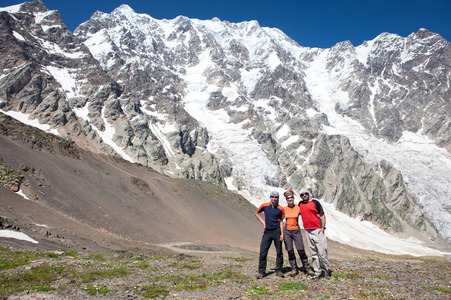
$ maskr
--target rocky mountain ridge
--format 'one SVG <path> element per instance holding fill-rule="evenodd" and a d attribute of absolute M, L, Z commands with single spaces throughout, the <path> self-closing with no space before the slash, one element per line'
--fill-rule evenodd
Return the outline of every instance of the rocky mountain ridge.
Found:
<path fill-rule="evenodd" d="M 277 29 L 263 28 L 255 21 L 234 24 L 216 19 L 201 21 L 181 16 L 172 20 L 156 20 L 145 14 L 137 14 L 127 5 L 120 6 L 110 14 L 98 12 L 72 33 L 66 28 L 57 11 L 49 11 L 40 0 L 1 12 L 2 70 L 0 81 L 0 108 L 6 112 L 17 111 L 38 119 L 82 147 L 109 154 L 116 152 L 126 159 L 146 165 L 171 176 L 204 180 L 238 191 L 256 206 L 263 201 L 270 189 L 311 187 L 317 197 L 334 204 L 337 209 L 351 216 L 368 220 L 395 234 L 401 235 L 412 227 L 431 240 L 441 236 L 450 241 L 451 213 L 449 209 L 451 172 L 450 147 L 450 44 L 438 35 L 422 29 L 405 38 L 385 33 L 357 47 L 345 41 L 329 49 L 303 48 Z M 417 152 L 405 146 L 412 141 L 411 135 L 417 137 Z M 430 175 L 437 174 L 445 176 L 430 181 Z"/>

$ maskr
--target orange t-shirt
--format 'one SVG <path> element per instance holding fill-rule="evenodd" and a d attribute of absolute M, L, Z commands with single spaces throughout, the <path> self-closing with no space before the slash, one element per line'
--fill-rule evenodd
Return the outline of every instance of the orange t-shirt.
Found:
<path fill-rule="evenodd" d="M 284 209 L 286 220 L 286 224 L 285 228 L 288 230 L 299 230 L 298 219 L 300 215 L 300 211 L 299 206 L 295 205 L 294 207 L 290 208 L 289 206 L 285 206 Z"/>

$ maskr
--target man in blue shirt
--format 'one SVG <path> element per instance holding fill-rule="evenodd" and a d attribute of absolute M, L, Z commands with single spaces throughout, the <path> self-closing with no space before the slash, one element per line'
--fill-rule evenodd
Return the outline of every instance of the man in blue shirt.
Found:
<path fill-rule="evenodd" d="M 284 277 L 282 270 L 283 264 L 283 259 L 282 242 L 284 238 L 283 227 L 284 211 L 283 207 L 278 204 L 279 196 L 278 192 L 274 191 L 270 193 L 270 202 L 264 203 L 261 205 L 255 213 L 256 218 L 261 222 L 265 230 L 261 241 L 260 250 L 259 265 L 257 279 L 262 279 L 265 275 L 267 264 L 267 257 L 269 249 L 273 241 L 276 248 L 277 255 L 276 262 L 276 274 L 280 277 Z M 264 212 L 265 219 L 263 220 L 259 213 Z"/>

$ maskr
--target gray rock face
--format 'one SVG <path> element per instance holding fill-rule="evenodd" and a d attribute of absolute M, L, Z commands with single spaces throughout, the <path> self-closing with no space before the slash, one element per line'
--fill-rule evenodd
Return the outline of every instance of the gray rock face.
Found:
<path fill-rule="evenodd" d="M 420 130 L 442 147 L 450 151 L 450 125 L 451 121 L 450 108 L 450 90 L 447 81 L 450 76 L 451 54 L 450 43 L 438 35 L 422 29 L 406 38 L 393 34 L 383 33 L 374 40 L 363 45 L 370 50 L 365 60 L 357 60 L 356 55 L 356 49 L 350 43 L 342 43 L 332 48 L 327 67 L 329 71 L 334 72 L 343 68 L 345 63 L 350 63 L 352 72 L 348 73 L 340 78 L 340 89 L 349 93 L 351 102 L 347 108 L 341 109 L 340 113 L 345 114 L 360 121 L 362 125 L 375 134 L 396 143 L 404 131 L 418 132 Z"/>
<path fill-rule="evenodd" d="M 451 94 L 449 85 L 451 66 L 450 44 L 438 35 L 423 29 L 405 38 L 392 34 L 384 34 L 355 48 L 350 42 L 340 43 L 330 49 L 309 49 L 301 47 L 277 29 L 263 28 L 255 21 L 236 24 L 216 19 L 203 21 L 180 17 L 173 20 L 156 20 L 146 15 L 136 13 L 125 4 L 108 14 L 97 12 L 72 33 L 67 30 L 58 12 L 49 10 L 39 1 L 23 4 L 19 13 L 0 12 L 0 108 L 6 111 L 19 111 L 59 130 L 60 134 L 93 151 L 119 154 L 130 160 L 146 165 L 171 176 L 199 179 L 237 190 L 256 205 L 265 199 L 270 188 L 312 188 L 315 194 L 348 215 L 370 221 L 391 232 L 400 233 L 411 227 L 432 239 L 439 233 L 450 241 L 451 216 L 444 215 L 437 218 L 424 210 L 430 205 L 412 193 L 412 175 L 406 180 L 405 170 L 387 156 L 373 161 L 368 159 L 369 149 L 362 148 L 340 124 L 345 121 L 358 127 L 369 138 L 377 138 L 388 145 L 396 145 L 405 132 L 421 134 L 446 151 L 451 151 Z M 442 193 L 449 201 L 451 192 L 445 189 Z"/>
<path fill-rule="evenodd" d="M 0 82 L 0 107 L 5 110 L 15 110 L 30 115 L 30 118 L 37 118 L 40 122 L 57 128 L 81 144 L 94 149 L 102 148 L 109 153 L 113 153 L 111 148 L 102 146 L 102 142 L 89 125 L 85 126 L 83 121 L 76 117 L 72 109 L 91 103 L 88 107 L 91 123 L 97 122 L 101 124 L 99 117 L 101 108 L 106 100 L 111 96 L 116 96 L 121 93 L 119 86 L 104 73 L 90 53 L 89 49 L 68 31 L 57 11 L 50 11 L 39 1 L 23 4 L 19 13 L 11 14 L 4 12 L 0 12 L 2 50 L 0 54 L 2 63 L 1 67 L 3 76 Z M 63 90 L 61 85 L 69 82 L 74 84 L 67 89 Z M 68 81 L 57 82 L 56 73 Z"/>

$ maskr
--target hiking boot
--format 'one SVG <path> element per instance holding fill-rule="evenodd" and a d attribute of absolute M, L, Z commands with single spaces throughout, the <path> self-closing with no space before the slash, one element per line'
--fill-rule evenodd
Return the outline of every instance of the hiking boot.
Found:
<path fill-rule="evenodd" d="M 284 273 L 281 271 L 277 271 L 276 275 L 279 277 L 284 278 Z"/>
<path fill-rule="evenodd" d="M 305 271 L 305 274 L 312 277 L 313 276 L 315 275 L 314 271 L 310 268 L 309 269 Z"/>
<path fill-rule="evenodd" d="M 298 275 L 298 271 L 294 269 L 293 269 L 290 274 L 291 277 L 296 277 L 294 276 Z"/>
<path fill-rule="evenodd" d="M 310 277 L 313 279 L 319 279 L 320 278 L 322 274 L 320 273 L 321 274 L 316 274 L 316 273 L 312 276 Z"/>
<path fill-rule="evenodd" d="M 332 275 L 332 271 L 330 269 L 326 271 L 322 271 L 324 272 L 324 277 L 327 279 L 331 279 Z"/>
<path fill-rule="evenodd" d="M 323 277 L 324 273 L 324 271 L 322 270 L 318 273 L 314 273 L 313 276 L 310 277 L 313 279 L 318 279 L 322 277 Z"/>
<path fill-rule="evenodd" d="M 257 279 L 263 279 L 265 275 L 264 273 L 260 273 L 257 275 Z"/>

